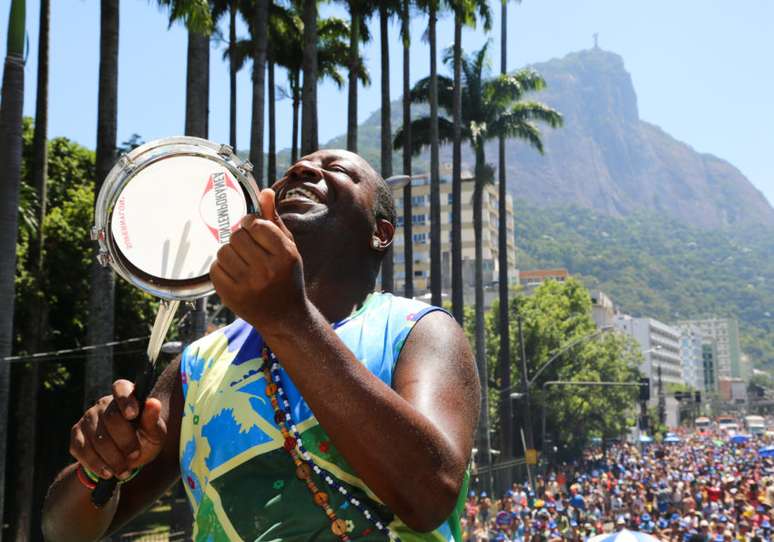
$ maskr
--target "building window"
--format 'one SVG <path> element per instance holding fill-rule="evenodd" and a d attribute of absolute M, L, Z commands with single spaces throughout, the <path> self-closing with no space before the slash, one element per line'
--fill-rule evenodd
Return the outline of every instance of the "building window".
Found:
<path fill-rule="evenodd" d="M 422 277 L 424 276 L 424 272 L 420 270 L 416 271 L 414 271 L 414 276 L 417 277 Z"/>
<path fill-rule="evenodd" d="M 415 233 L 417 234 L 413 234 L 413 239 L 415 243 L 422 244 L 426 243 L 427 234 L 425 233 Z"/>
<path fill-rule="evenodd" d="M 412 196 L 412 205 L 424 205 L 425 203 L 425 198 L 424 194 L 419 196 Z"/>
<path fill-rule="evenodd" d="M 414 214 L 416 215 L 412 215 L 412 223 L 418 225 L 424 225 L 426 220 L 426 215 L 424 214 Z"/>
<path fill-rule="evenodd" d="M 451 205 L 453 204 L 453 193 L 448 193 L 448 204 Z"/>
<path fill-rule="evenodd" d="M 403 226 L 403 217 L 401 216 L 397 216 L 396 219 L 396 226 L 401 227 Z"/>

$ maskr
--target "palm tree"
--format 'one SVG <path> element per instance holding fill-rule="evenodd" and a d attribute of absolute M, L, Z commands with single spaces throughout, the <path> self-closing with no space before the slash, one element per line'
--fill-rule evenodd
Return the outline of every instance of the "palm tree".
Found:
<path fill-rule="evenodd" d="M 236 32 L 236 17 L 238 10 L 238 0 L 213 0 L 212 7 L 212 17 L 213 21 L 218 21 L 227 11 L 229 16 L 229 35 L 227 51 L 229 63 L 229 145 L 236 150 L 237 146 L 236 131 L 237 125 L 237 88 L 236 84 L 237 74 L 236 64 L 232 52 L 237 41 Z"/>
<path fill-rule="evenodd" d="M 484 30 L 488 32 L 491 26 L 491 17 L 488 2 L 480 0 L 453 0 L 451 4 L 454 14 L 453 70 L 454 76 L 453 115 L 454 136 L 453 141 L 452 176 L 451 252 L 452 276 L 452 313 L 459 323 L 463 324 L 464 306 L 464 289 L 462 273 L 461 207 L 461 91 L 461 81 L 462 29 L 463 25 L 475 27 L 477 13 L 484 23 Z"/>
<path fill-rule="evenodd" d="M 159 0 L 159 4 L 170 6 L 170 26 L 174 21 L 183 20 L 188 30 L 186 85 L 185 135 L 204 138 L 208 138 L 209 75 L 210 53 L 209 49 L 210 33 L 212 29 L 212 10 L 208 0 Z M 193 302 L 193 308 L 190 312 L 186 341 L 191 342 L 204 334 L 206 327 L 206 298 L 201 298 Z"/>
<path fill-rule="evenodd" d="M 293 113 L 292 120 L 291 163 L 298 159 L 298 133 L 299 108 L 302 100 L 301 74 L 303 67 L 303 22 L 297 5 L 292 4 L 287 8 L 272 4 L 269 20 L 269 44 L 268 53 L 276 64 L 286 68 Z M 341 18 L 331 17 L 318 21 L 318 32 L 317 61 L 320 77 L 332 80 L 339 88 L 343 88 L 344 80 L 339 69 L 348 66 L 348 46 L 346 39 L 350 32 L 348 23 Z M 237 41 L 235 59 L 238 71 L 243 66 L 253 47 L 251 38 Z M 370 83 L 369 74 L 361 61 L 360 79 L 366 84 Z M 245 16 L 250 17 L 252 12 L 245 10 Z M 270 97 L 270 118 L 273 105 Z M 272 129 L 270 120 L 270 133 Z"/>
<path fill-rule="evenodd" d="M 389 18 L 400 12 L 400 2 L 394 1 L 384 1 L 379 3 L 381 64 L 381 176 L 386 179 L 392 175 L 392 139 L 389 64 L 389 35 L 388 28 Z M 394 288 L 394 272 L 393 249 L 392 244 L 388 249 L 382 261 L 382 289 L 387 292 L 392 292 Z"/>
<path fill-rule="evenodd" d="M 441 247 L 440 185 L 439 160 L 438 96 L 436 28 L 438 5 L 438 0 L 428 0 L 428 15 L 429 19 L 428 32 L 428 39 L 430 46 L 430 86 L 429 91 L 430 113 L 430 147 L 431 151 L 430 168 L 430 243 L 431 303 L 437 306 L 442 306 Z"/>
<path fill-rule="evenodd" d="M 119 15 L 119 0 L 101 0 L 100 29 L 100 51 L 96 161 L 95 201 L 104 180 L 116 160 L 116 145 Z M 87 335 L 88 343 L 92 345 L 102 344 L 112 341 L 114 337 L 114 275 L 110 267 L 103 267 L 93 258 L 89 305 L 89 317 Z M 85 376 L 84 405 L 89 406 L 99 397 L 110 389 L 113 373 L 111 348 L 99 348 L 89 351 L 85 366 Z M 95 255 L 98 246 L 94 243 Z"/>
<path fill-rule="evenodd" d="M 253 62 L 253 70 L 252 74 L 253 90 L 251 133 L 250 154 L 250 159 L 254 166 L 254 176 L 258 186 L 262 187 L 264 153 L 263 149 L 264 129 L 265 95 L 265 84 L 268 20 L 268 0 L 257 0 L 254 15 L 250 25 L 251 32 L 254 37 Z"/>
<path fill-rule="evenodd" d="M 357 134 L 358 126 L 357 122 L 358 98 L 358 74 L 361 68 L 361 57 L 358 44 L 370 41 L 370 36 L 366 22 L 372 14 L 376 4 L 367 0 L 345 0 L 350 16 L 349 64 L 347 125 L 346 140 L 346 148 L 353 152 L 357 152 Z"/>
<path fill-rule="evenodd" d="M 486 368 L 484 329 L 482 218 L 482 202 L 485 185 L 493 181 L 493 168 L 486 162 L 485 141 L 501 136 L 521 138 L 542 153 L 543 149 L 541 134 L 535 121 L 543 122 L 552 127 L 561 126 L 562 118 L 558 112 L 538 102 L 521 100 L 527 92 L 539 91 L 545 87 L 544 79 L 532 70 L 522 70 L 513 75 L 503 75 L 487 79 L 487 43 L 471 57 L 463 55 L 461 59 L 461 135 L 473 148 L 475 156 L 473 207 L 475 246 L 475 340 L 476 354 L 482 386 L 482 413 L 484 426 L 488 427 L 488 383 Z M 423 117 L 412 122 L 412 132 L 415 145 L 412 150 L 416 154 L 431 142 L 431 118 Z M 453 112 L 454 82 L 448 78 L 442 76 L 439 80 L 438 102 L 448 112 Z M 425 78 L 416 83 L 411 92 L 412 101 L 427 102 L 431 94 L 431 78 Z M 439 118 L 439 139 L 444 142 L 452 142 L 454 135 L 454 124 L 445 118 Z M 403 144 L 403 129 L 395 135 L 394 148 L 401 148 Z M 445 63 L 453 62 L 453 55 L 447 51 Z M 489 435 L 485 430 L 483 438 Z"/>
<path fill-rule="evenodd" d="M 411 0 L 402 0 L 401 7 L 401 34 L 403 49 L 403 155 L 403 173 L 412 177 L 412 149 L 411 124 L 410 73 L 410 14 Z M 404 275 L 405 279 L 404 294 L 407 298 L 412 298 L 414 294 L 413 281 L 413 235 L 412 212 L 412 183 L 408 182 L 403 190 L 403 201 L 404 219 L 403 223 L 404 243 Z"/>
<path fill-rule="evenodd" d="M 25 349 L 32 353 L 45 350 L 48 308 L 43 295 L 45 271 L 44 262 L 44 220 L 46 211 L 48 71 L 50 0 L 41 0 L 40 6 L 36 109 L 30 177 L 37 197 L 37 234 L 30 244 L 29 258 L 35 289 L 28 328 L 25 332 Z M 23 368 L 20 374 L 15 412 L 17 430 L 15 452 L 16 477 L 15 498 L 15 517 L 11 524 L 15 526 L 15 540 L 29 541 L 35 489 L 35 460 L 39 374 L 37 363 L 32 362 Z"/>
<path fill-rule="evenodd" d="M 498 362 L 502 389 L 510 388 L 511 364 L 510 335 L 509 311 L 508 240 L 506 213 L 506 197 L 507 193 L 505 155 L 505 136 L 501 134 L 498 138 L 498 280 L 499 299 L 498 314 L 499 343 Z M 512 404 L 510 400 L 500 400 L 500 422 L 502 442 L 501 448 L 504 452 L 503 459 L 507 459 L 514 451 L 514 444 L 511 420 L 512 416 Z M 502 76 L 507 74 L 507 0 L 501 0 L 501 61 L 500 72 Z"/>
<path fill-rule="evenodd" d="M 274 54 L 271 46 L 267 43 L 268 82 L 268 108 L 269 112 L 268 117 L 268 153 L 267 176 L 267 186 L 271 186 L 277 177 L 276 169 L 276 123 L 275 70 Z M 274 2 L 269 0 L 268 5 L 268 24 L 271 25 L 272 18 L 271 14 L 274 8 Z M 270 27 L 269 25 L 269 33 L 271 33 Z"/>
<path fill-rule="evenodd" d="M 14 284 L 16 265 L 16 248 L 19 190 L 21 175 L 22 147 L 22 123 L 24 80 L 25 0 L 12 0 L 10 6 L 7 47 L 2 86 L 2 101 L 0 105 L 0 164 L 3 164 L 4 180 L 0 186 L 0 299 L 3 309 L 0 313 L 0 435 L 7 436 L 10 366 L 3 359 L 11 354 L 13 340 Z M 0 526 L 3 517 L 6 457 L 6 438 L 0 438 Z"/>
<path fill-rule="evenodd" d="M 302 97 L 303 101 L 302 120 L 302 144 L 301 152 L 305 155 L 318 149 L 319 145 L 318 138 L 317 113 L 317 86 L 318 70 L 316 48 L 318 40 L 317 35 L 317 0 L 303 0 L 303 10 L 302 14 L 303 26 L 303 86 Z"/>

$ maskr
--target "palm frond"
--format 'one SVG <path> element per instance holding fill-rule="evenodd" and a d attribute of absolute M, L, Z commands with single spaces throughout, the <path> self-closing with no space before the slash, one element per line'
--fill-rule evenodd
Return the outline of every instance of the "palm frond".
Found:
<path fill-rule="evenodd" d="M 501 135 L 507 138 L 515 138 L 524 140 L 530 145 L 543 155 L 544 151 L 541 133 L 539 129 L 534 123 L 519 116 L 507 115 L 501 117 L 489 127 L 489 138 L 499 137 Z"/>
<path fill-rule="evenodd" d="M 542 90 L 546 88 L 546 83 L 543 77 L 536 71 L 530 68 L 526 68 L 520 70 L 513 75 L 513 77 L 517 78 L 525 92 L 538 91 Z"/>
<path fill-rule="evenodd" d="M 430 145 L 430 117 L 427 116 L 416 119 L 411 122 L 412 148 L 412 155 L 415 156 L 421 153 L 422 148 Z M 439 144 L 450 143 L 453 138 L 453 123 L 443 117 L 438 117 L 438 124 Z M 401 149 L 405 146 L 403 125 L 397 131 L 393 139 L 393 148 L 397 150 Z"/>
<path fill-rule="evenodd" d="M 319 20 L 318 23 L 318 37 L 321 41 L 344 40 L 348 39 L 349 35 L 349 23 L 344 19 L 336 17 L 331 17 Z"/>
<path fill-rule="evenodd" d="M 235 51 L 234 60 L 236 71 L 240 71 L 244 66 L 248 59 L 252 59 L 253 47 L 253 40 L 249 39 L 242 39 L 235 42 L 234 53 Z M 229 58 L 231 48 L 227 47 L 223 53 L 223 61 L 228 60 Z"/>
<path fill-rule="evenodd" d="M 208 0 L 157 0 L 160 6 L 169 7 L 170 12 L 169 19 L 170 26 L 176 21 L 182 21 L 189 30 L 206 35 L 210 35 L 213 28 L 213 21 L 212 14 Z"/>
<path fill-rule="evenodd" d="M 487 80 L 482 83 L 482 93 L 484 100 L 491 103 L 497 108 L 504 109 L 510 104 L 521 99 L 526 92 L 519 78 L 514 75 L 503 74 Z"/>
<path fill-rule="evenodd" d="M 451 113 L 453 105 L 453 89 L 454 87 L 453 80 L 447 77 L 438 75 L 437 78 L 437 86 L 438 106 Z M 417 81 L 410 91 L 410 96 L 412 103 L 428 103 L 430 99 L 430 78 L 429 76 Z"/>
<path fill-rule="evenodd" d="M 542 103 L 533 101 L 519 102 L 512 106 L 508 114 L 528 120 L 533 120 L 542 122 L 548 124 L 551 128 L 556 128 L 563 125 L 563 117 L 558 111 Z"/>

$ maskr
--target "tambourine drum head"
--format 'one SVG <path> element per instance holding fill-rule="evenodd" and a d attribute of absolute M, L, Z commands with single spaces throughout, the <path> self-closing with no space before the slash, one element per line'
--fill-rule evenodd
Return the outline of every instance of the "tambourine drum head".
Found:
<path fill-rule="evenodd" d="M 123 258 L 137 271 L 153 282 L 159 284 L 190 283 L 206 277 L 220 246 L 228 242 L 231 234 L 238 226 L 240 219 L 247 214 L 247 201 L 239 183 L 225 167 L 208 158 L 186 155 L 172 155 L 145 166 L 129 180 L 119 194 L 111 211 L 110 228 L 114 243 Z"/>

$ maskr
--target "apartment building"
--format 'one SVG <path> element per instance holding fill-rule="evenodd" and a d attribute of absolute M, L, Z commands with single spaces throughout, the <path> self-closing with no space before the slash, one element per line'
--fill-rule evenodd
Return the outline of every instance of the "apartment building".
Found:
<path fill-rule="evenodd" d="M 617 314 L 613 319 L 613 325 L 620 331 L 634 338 L 639 344 L 644 359 L 640 367 L 640 372 L 651 379 L 651 389 L 657 389 L 659 368 L 661 371 L 661 377 L 664 384 L 684 384 L 682 363 L 680 351 L 680 331 L 673 327 L 652 318 L 637 318 L 623 314 Z"/>
<path fill-rule="evenodd" d="M 430 181 L 427 175 L 413 176 L 411 209 L 413 244 L 413 276 L 415 297 L 428 293 L 430 286 Z M 482 200 L 482 233 L 484 284 L 491 292 L 498 279 L 498 197 L 496 185 L 486 185 Z M 469 173 L 463 171 L 461 209 L 462 237 L 463 279 L 466 300 L 472 299 L 475 278 L 474 274 L 475 246 L 472 199 L 474 184 L 472 177 Z M 452 192 L 451 176 L 444 174 L 440 177 L 442 281 L 444 291 L 449 292 L 451 288 L 451 226 Z M 396 227 L 394 246 L 395 291 L 402 292 L 406 281 L 405 270 L 405 250 L 403 229 L 404 213 L 402 188 L 395 188 L 393 193 L 398 217 Z M 506 204 L 508 240 L 509 283 L 517 284 L 513 207 L 511 196 L 507 196 Z"/>
<path fill-rule="evenodd" d="M 675 327 L 693 326 L 699 330 L 703 336 L 714 342 L 716 349 L 715 367 L 717 378 L 742 378 L 750 372 L 745 370 L 742 366 L 741 353 L 739 343 L 738 325 L 736 319 L 711 317 L 710 318 L 686 320 L 678 322 Z"/>

